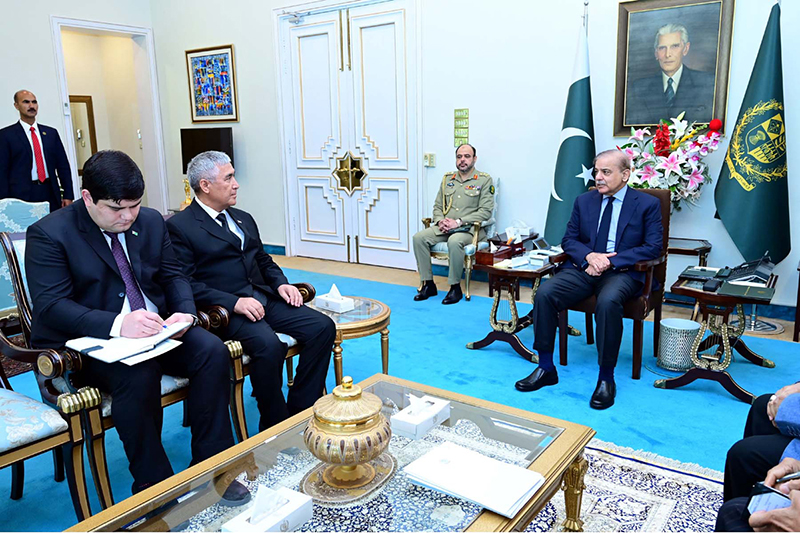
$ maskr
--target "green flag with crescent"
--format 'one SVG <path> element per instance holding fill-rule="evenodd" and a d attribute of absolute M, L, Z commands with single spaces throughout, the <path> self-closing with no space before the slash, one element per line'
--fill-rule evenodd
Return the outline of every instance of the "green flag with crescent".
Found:
<path fill-rule="evenodd" d="M 788 191 L 785 114 L 783 93 L 780 24 L 780 5 L 773 6 L 735 126 L 730 135 L 730 143 L 715 191 L 715 198 L 718 215 L 745 260 L 749 261 L 759 258 L 767 251 L 776 265 L 789 254 L 791 248 Z"/>
<path fill-rule="evenodd" d="M 588 190 L 589 185 L 593 182 L 592 167 L 595 151 L 589 70 L 589 60 L 585 25 L 581 29 L 573 73 L 573 81 L 569 88 L 554 176 L 545 227 L 545 239 L 552 245 L 560 244 L 572 211 L 575 198 Z"/>

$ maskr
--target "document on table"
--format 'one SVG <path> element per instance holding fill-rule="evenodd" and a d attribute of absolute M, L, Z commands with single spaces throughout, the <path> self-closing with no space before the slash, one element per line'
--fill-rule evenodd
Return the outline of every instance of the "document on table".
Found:
<path fill-rule="evenodd" d="M 191 326 L 191 322 L 177 322 L 163 328 L 161 332 L 153 336 L 142 338 L 126 338 L 120 337 L 108 339 L 103 339 L 91 337 L 85 337 L 71 340 L 66 343 L 67 347 L 104 362 L 109 363 L 117 362 L 133 356 L 139 356 L 133 361 L 125 363 L 131 365 L 162 354 L 180 345 L 180 342 L 168 338 Z"/>
<path fill-rule="evenodd" d="M 544 477 L 539 473 L 514 465 L 502 462 L 450 442 L 445 442 L 406 466 L 404 470 L 409 479 L 415 484 L 469 501 L 511 519 L 544 483 Z"/>

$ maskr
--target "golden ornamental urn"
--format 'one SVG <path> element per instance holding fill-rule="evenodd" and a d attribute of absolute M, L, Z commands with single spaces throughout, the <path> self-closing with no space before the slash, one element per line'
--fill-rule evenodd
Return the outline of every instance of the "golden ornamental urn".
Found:
<path fill-rule="evenodd" d="M 391 436 L 390 422 L 381 413 L 382 402 L 375 394 L 364 392 L 358 385 L 354 385 L 351 377 L 346 376 L 333 392 L 317 400 L 313 407 L 314 416 L 309 422 L 304 434 L 305 444 L 312 454 L 328 465 L 324 470 L 321 477 L 325 484 L 338 489 L 351 489 L 361 487 L 371 482 L 376 476 L 375 467 L 368 462 L 379 457 L 388 446 Z"/>

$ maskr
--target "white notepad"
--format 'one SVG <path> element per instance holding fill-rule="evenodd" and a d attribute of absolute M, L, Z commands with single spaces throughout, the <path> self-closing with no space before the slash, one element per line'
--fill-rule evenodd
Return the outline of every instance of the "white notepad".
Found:
<path fill-rule="evenodd" d="M 544 483 L 544 477 L 539 473 L 514 465 L 502 462 L 450 442 L 445 442 L 406 466 L 404 470 L 409 479 L 415 484 L 469 501 L 506 517 L 513 518 L 522 507 Z"/>
<path fill-rule="evenodd" d="M 142 361 L 161 354 L 179 345 L 180 342 L 168 338 L 191 326 L 191 322 L 177 322 L 163 328 L 161 332 L 153 336 L 141 338 L 126 338 L 120 337 L 108 339 L 103 339 L 91 337 L 84 337 L 66 342 L 67 347 L 104 362 L 109 363 L 117 362 L 127 358 L 148 352 L 155 352 L 147 357 L 141 357 L 131 364 Z"/>

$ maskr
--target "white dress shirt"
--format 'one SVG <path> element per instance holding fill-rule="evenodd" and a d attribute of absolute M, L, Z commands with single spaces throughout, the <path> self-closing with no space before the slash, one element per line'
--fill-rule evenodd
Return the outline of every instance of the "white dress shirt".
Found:
<path fill-rule="evenodd" d="M 36 159 L 31 132 L 29 128 L 33 127 L 35 129 L 42 155 L 42 159 L 44 164 L 44 169 L 46 178 L 50 178 L 47 168 L 41 132 L 36 121 L 31 126 L 19 119 L 19 124 L 24 130 L 31 148 L 32 158 L 32 166 L 31 173 L 32 181 L 39 181 L 36 164 Z"/>
<path fill-rule="evenodd" d="M 240 249 L 243 249 L 244 243 L 244 233 L 235 222 L 227 210 L 222 211 L 226 219 L 228 227 L 232 233 L 238 237 L 240 241 Z M 204 204 L 199 198 L 195 197 L 195 199 L 200 207 L 213 219 L 215 223 L 221 226 L 221 222 L 217 218 L 221 213 Z"/>
<path fill-rule="evenodd" d="M 682 76 L 683 68 L 684 68 L 682 64 L 677 71 L 672 76 L 673 83 L 672 87 L 674 92 L 677 93 L 678 87 Z M 668 80 L 671 78 L 662 71 L 663 92 L 666 92 L 668 85 Z"/>
<path fill-rule="evenodd" d="M 616 236 L 621 209 L 628 189 L 628 185 L 625 185 L 615 194 L 611 197 L 614 199 L 612 203 L 614 207 L 611 217 L 608 236 L 608 240 L 606 248 L 606 252 L 609 253 L 615 252 L 616 244 Z M 602 201 L 600 215 L 598 225 L 598 231 L 601 221 L 602 223 L 602 216 L 608 203 L 605 200 L 608 196 L 604 196 Z"/>
<path fill-rule="evenodd" d="M 121 337 L 121 332 L 122 322 L 125 316 L 126 315 L 131 312 L 130 303 L 127 294 L 125 294 L 122 309 L 115 319 L 110 332 L 110 337 Z M 146 310 L 158 314 L 158 309 L 155 305 L 146 295 L 139 286 L 143 296 Z M 117 235 L 128 262 L 130 263 L 130 259 L 127 250 L 125 234 L 123 233 L 118 233 Z M 111 238 L 103 232 L 102 234 L 111 249 Z"/>

